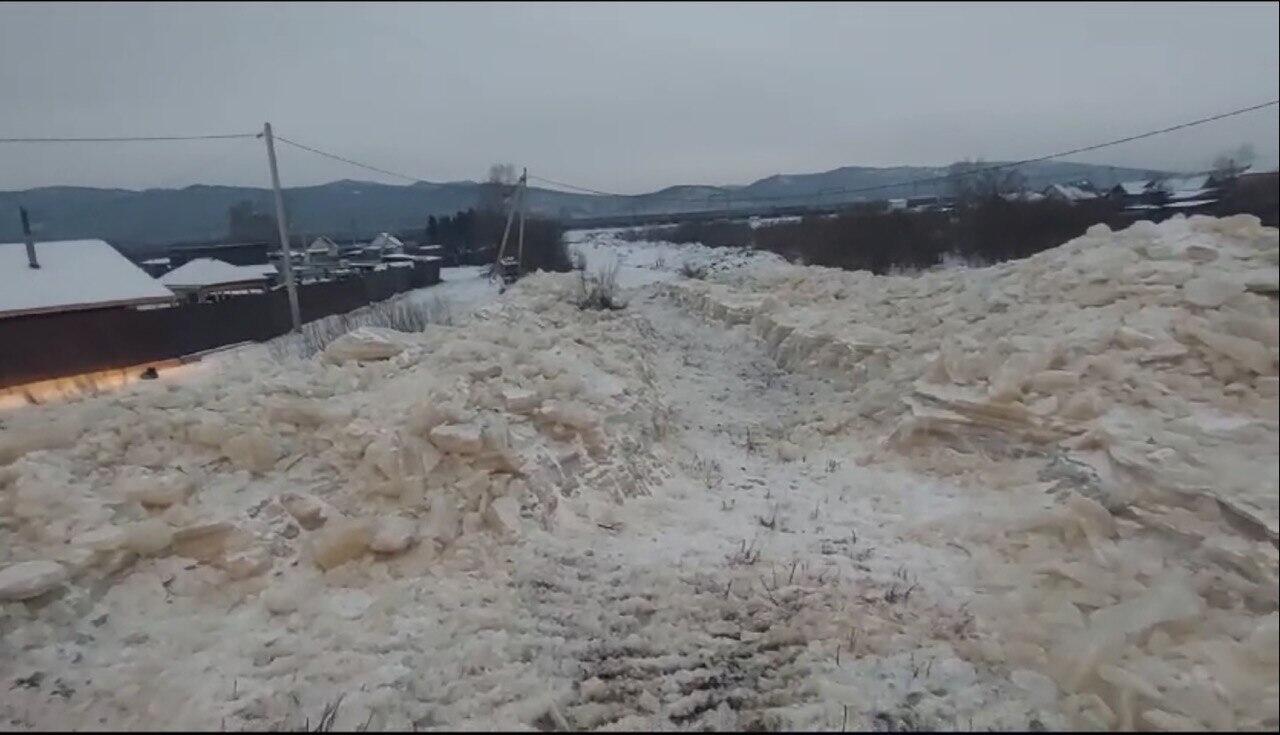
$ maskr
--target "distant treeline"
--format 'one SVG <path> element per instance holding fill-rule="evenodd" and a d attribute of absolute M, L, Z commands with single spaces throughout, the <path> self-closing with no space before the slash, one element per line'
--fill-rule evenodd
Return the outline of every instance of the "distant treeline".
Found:
<path fill-rule="evenodd" d="M 1103 199 L 1072 204 L 1050 200 L 1027 202 L 992 197 L 974 201 L 950 211 L 889 211 L 882 205 L 864 205 L 833 215 L 806 217 L 798 221 L 772 224 L 754 229 L 740 221 L 687 222 L 676 225 L 635 230 L 625 235 L 628 239 L 697 242 L 713 247 L 750 247 L 774 252 L 794 262 L 878 273 L 933 267 L 948 258 L 983 264 L 1026 257 L 1082 235 L 1092 224 L 1103 223 L 1117 230 L 1141 219 L 1159 221 L 1175 215 L 1172 210 L 1125 211 L 1120 204 Z M 1260 217 L 1264 225 L 1277 226 L 1280 197 L 1275 176 L 1256 177 L 1225 192 L 1220 200 L 1196 212 L 1218 216 L 1246 213 Z"/>

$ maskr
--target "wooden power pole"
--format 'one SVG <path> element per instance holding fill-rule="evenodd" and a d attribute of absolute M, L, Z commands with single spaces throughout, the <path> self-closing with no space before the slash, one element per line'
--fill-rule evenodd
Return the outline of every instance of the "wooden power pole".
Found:
<path fill-rule="evenodd" d="M 284 203 L 279 178 L 271 125 L 268 121 L 264 124 L 263 133 L 267 148 L 271 179 L 274 193 L 278 235 L 282 252 L 283 272 L 289 301 L 293 330 L 298 331 L 301 325 L 298 297 L 293 274 L 290 248 Z"/>
<path fill-rule="evenodd" d="M 520 181 L 519 216 L 518 243 L 518 253 L 517 258 L 519 270 L 522 274 L 524 269 L 523 254 L 523 249 L 525 225 L 525 212 L 527 193 L 527 168 L 523 168 Z"/>

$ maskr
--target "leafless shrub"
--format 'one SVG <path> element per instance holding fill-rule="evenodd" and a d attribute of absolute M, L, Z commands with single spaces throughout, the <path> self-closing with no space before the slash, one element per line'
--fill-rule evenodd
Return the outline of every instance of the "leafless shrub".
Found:
<path fill-rule="evenodd" d="M 680 274 L 686 278 L 701 280 L 705 280 L 708 270 L 706 266 L 696 264 L 691 261 L 686 261 L 681 265 Z"/>
<path fill-rule="evenodd" d="M 750 545 L 743 539 L 739 548 L 727 556 L 727 561 L 730 566 L 748 566 L 753 565 L 760 560 L 761 550 L 755 547 L 754 540 Z"/>
<path fill-rule="evenodd" d="M 584 267 L 579 270 L 579 286 L 576 304 L 581 310 L 621 310 L 627 305 L 617 297 L 617 276 L 621 265 L 617 260 L 591 274 Z"/>
<path fill-rule="evenodd" d="M 319 720 L 314 728 L 311 728 L 309 722 L 306 723 L 308 732 L 329 732 L 333 730 L 334 725 L 340 707 L 345 694 L 340 694 L 333 703 L 326 704 Z"/>

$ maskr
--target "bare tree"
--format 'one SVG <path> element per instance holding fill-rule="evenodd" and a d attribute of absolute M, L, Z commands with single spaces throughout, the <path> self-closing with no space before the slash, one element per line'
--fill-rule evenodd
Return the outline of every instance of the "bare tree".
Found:
<path fill-rule="evenodd" d="M 504 211 L 506 203 L 515 190 L 517 178 L 514 164 L 493 164 L 489 168 L 487 181 L 481 186 L 479 200 L 479 210 L 486 212 L 493 212 L 500 213 Z"/>
<path fill-rule="evenodd" d="M 1015 168 L 1001 169 L 993 169 L 991 165 L 979 159 L 975 161 L 966 160 L 953 163 L 948 170 L 948 190 L 960 206 L 968 205 L 1023 191 L 1026 186 L 1026 177 Z"/>
<path fill-rule="evenodd" d="M 1252 164 L 1256 157 L 1256 151 L 1251 144 L 1246 143 L 1233 150 L 1221 153 L 1214 158 L 1212 169 L 1214 174 L 1225 177 L 1231 177 L 1237 175 L 1246 169 Z"/>

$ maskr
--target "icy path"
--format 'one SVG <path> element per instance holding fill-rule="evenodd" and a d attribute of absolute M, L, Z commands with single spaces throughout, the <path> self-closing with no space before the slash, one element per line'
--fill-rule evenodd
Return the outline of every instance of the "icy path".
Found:
<path fill-rule="evenodd" d="M 631 308 L 646 315 L 669 350 L 660 356 L 658 380 L 673 409 L 673 476 L 649 498 L 632 501 L 599 519 L 580 539 L 562 539 L 578 548 L 573 563 L 579 578 L 545 596 L 571 611 L 579 591 L 599 586 L 614 603 L 603 605 L 609 641 L 581 662 L 585 682 L 564 714 L 572 726 L 587 727 L 624 715 L 652 717 L 618 725 L 650 728 L 697 724 L 725 728 L 887 729 L 905 727 L 1029 727 L 1037 717 L 1022 691 L 1009 689 L 1007 676 L 978 671 L 955 655 L 949 643 L 973 634 L 964 606 L 971 593 L 959 564 L 963 550 L 926 549 L 901 538 L 912 525 L 948 511 L 956 494 L 918 479 L 857 467 L 851 452 L 781 461 L 764 448 L 772 428 L 831 389 L 819 381 L 780 372 L 745 332 L 705 325 L 647 290 L 632 297 Z"/>

